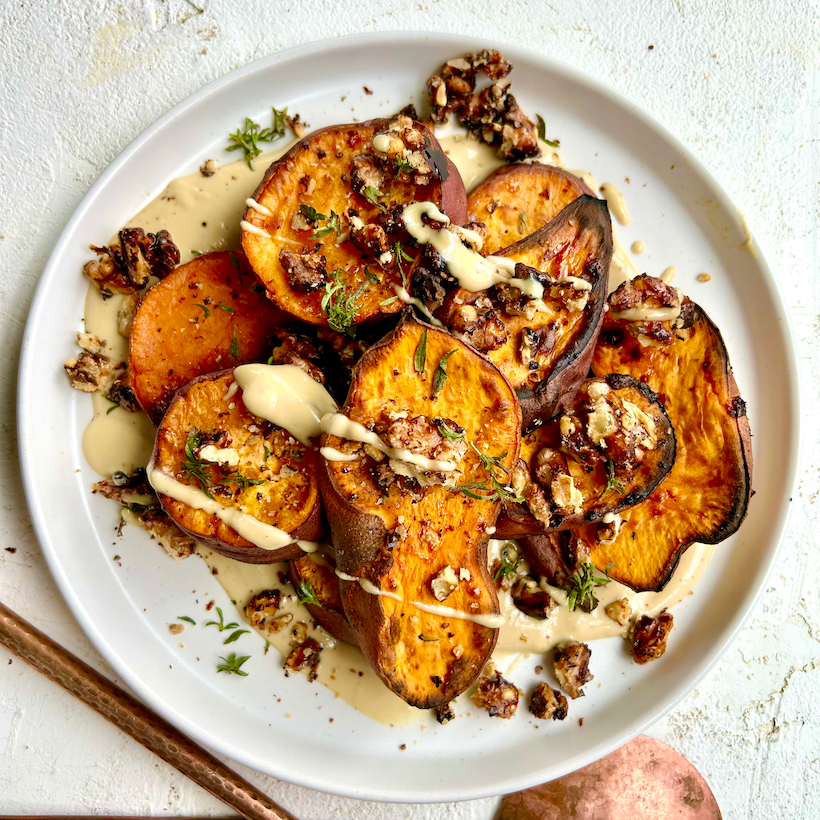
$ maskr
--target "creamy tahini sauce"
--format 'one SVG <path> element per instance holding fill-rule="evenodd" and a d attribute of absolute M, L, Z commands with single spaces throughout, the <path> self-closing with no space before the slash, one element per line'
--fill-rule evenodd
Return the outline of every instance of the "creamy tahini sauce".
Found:
<path fill-rule="evenodd" d="M 202 251 L 240 248 L 240 223 L 245 207 L 257 208 L 248 201 L 270 163 L 291 146 L 286 144 L 280 150 L 257 158 L 251 171 L 243 159 L 220 166 L 210 178 L 197 173 L 172 180 L 163 192 L 126 224 L 153 232 L 167 228 L 180 249 L 183 263 Z M 636 613 L 654 615 L 688 597 L 707 564 L 714 548 L 695 544 L 685 553 L 672 579 L 661 593 L 637 593 L 615 582 L 595 590 L 601 605 L 592 613 L 570 612 L 566 606 L 557 607 L 544 622 L 527 617 L 513 606 L 509 593 L 499 592 L 502 623 L 494 658 L 505 659 L 508 675 L 520 659 L 570 640 L 588 641 L 625 634 L 626 629 L 604 615 L 605 604 L 626 597 Z M 293 594 L 286 596 L 281 611 L 307 623 L 309 634 L 324 647 L 317 680 L 359 711 L 380 722 L 397 725 L 426 718 L 416 709 L 409 706 L 384 686 L 357 649 L 338 642 L 312 624 L 310 616 Z M 104 476 L 148 465 L 154 437 L 154 427 L 143 413 L 129 413 L 119 408 L 106 415 L 112 405 L 97 393 L 93 397 L 94 418 L 83 436 L 83 450 L 90 467 Z M 287 569 L 285 564 L 257 565 L 240 563 L 201 547 L 200 553 L 240 612 L 251 596 L 265 589 L 282 588 L 278 573 Z M 459 169 L 468 190 L 503 164 L 487 145 L 460 134 L 441 138 L 442 147 Z M 123 296 L 103 301 L 94 285 L 90 285 L 85 310 L 86 331 L 106 341 L 107 354 L 119 362 L 127 359 L 127 342 L 117 332 L 117 313 Z M 634 264 L 615 236 L 615 255 L 610 276 L 610 290 L 638 273 Z M 259 632 L 284 659 L 290 651 L 290 627 L 278 633 Z M 544 143 L 542 161 L 565 167 L 559 154 Z M 489 562 L 497 556 L 505 542 L 490 541 Z M 590 173 L 574 171 L 594 190 L 598 187 Z M 559 602 L 566 600 L 564 591 L 550 588 L 550 594 Z M 319 544 L 304 545 L 315 550 Z"/>
<path fill-rule="evenodd" d="M 620 190 L 613 183 L 605 182 L 599 188 L 607 202 L 611 213 L 620 224 L 624 226 L 629 225 L 631 220 L 624 197 Z"/>

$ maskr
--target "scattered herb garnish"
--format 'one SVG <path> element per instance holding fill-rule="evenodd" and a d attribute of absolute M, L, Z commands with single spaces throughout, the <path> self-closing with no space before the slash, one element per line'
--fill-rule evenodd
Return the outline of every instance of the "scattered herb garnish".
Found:
<path fill-rule="evenodd" d="M 136 502 L 123 502 L 122 506 L 124 507 L 133 513 L 138 514 L 148 509 L 148 505 L 143 504 Z"/>
<path fill-rule="evenodd" d="M 195 452 L 202 442 L 202 435 L 196 427 L 192 427 L 187 437 L 185 449 L 185 460 L 182 465 L 183 475 L 198 482 L 202 490 L 208 498 L 213 499 L 211 488 L 215 485 L 207 471 L 207 467 L 197 456 Z"/>
<path fill-rule="evenodd" d="M 321 219 L 326 220 L 326 224 L 325 227 L 318 229 L 311 235 L 311 239 L 317 239 L 322 238 L 331 233 L 335 233 L 339 236 L 342 232 L 341 217 L 333 211 L 331 210 L 330 217 L 325 217 L 320 215 Z"/>
<path fill-rule="evenodd" d="M 235 472 L 220 480 L 220 484 L 233 483 L 237 483 L 242 492 L 250 486 L 257 486 L 269 480 L 265 478 L 259 479 L 250 479 L 238 472 Z"/>
<path fill-rule="evenodd" d="M 106 416 L 112 412 L 120 406 L 118 402 L 110 399 L 108 392 L 104 392 L 103 397 L 113 405 L 106 411 Z"/>
<path fill-rule="evenodd" d="M 380 306 L 386 306 L 393 303 L 394 302 L 400 297 L 397 296 L 392 296 L 394 297 L 389 297 L 381 302 L 380 301 Z"/>
<path fill-rule="evenodd" d="M 612 563 L 608 564 L 605 570 L 605 577 L 598 577 L 594 575 L 595 568 L 593 562 L 584 562 L 579 569 L 569 580 L 570 585 L 565 588 L 568 593 L 567 605 L 572 612 L 578 605 L 582 608 L 588 607 L 588 612 L 598 606 L 594 594 L 595 588 L 611 583 L 608 573 Z"/>
<path fill-rule="evenodd" d="M 194 257 L 198 257 L 203 255 L 203 252 L 198 250 L 191 249 L 190 252 Z"/>
<path fill-rule="evenodd" d="M 414 354 L 414 368 L 418 375 L 423 376 L 426 365 L 427 341 L 428 331 L 425 327 Z"/>
<path fill-rule="evenodd" d="M 380 284 L 380 277 L 371 270 L 372 266 L 371 264 L 366 264 L 364 267 L 364 272 L 366 277 L 371 284 Z"/>
<path fill-rule="evenodd" d="M 521 556 L 516 548 L 508 543 L 502 548 L 500 556 L 500 565 L 493 575 L 493 579 L 497 584 L 502 578 L 508 580 L 515 575 L 521 560 Z M 514 556 L 514 560 L 510 560 L 510 552 L 512 549 Z"/>
<path fill-rule="evenodd" d="M 620 493 L 624 492 L 625 488 L 624 484 L 615 477 L 615 467 L 614 462 L 610 459 L 606 459 L 606 464 L 607 478 L 605 486 L 600 495 L 599 500 L 603 498 L 610 490 L 614 489 Z"/>
<path fill-rule="evenodd" d="M 223 657 L 220 658 L 224 663 L 217 666 L 217 672 L 225 672 L 229 674 L 236 674 L 242 676 L 248 676 L 247 672 L 241 669 L 242 666 L 251 656 L 245 656 L 237 657 L 235 653 L 231 653 L 227 658 Z"/>
<path fill-rule="evenodd" d="M 397 155 L 396 160 L 397 173 L 396 176 L 402 172 L 412 173 L 415 170 L 413 165 L 410 162 L 400 155 Z"/>
<path fill-rule="evenodd" d="M 418 637 L 421 640 L 425 642 L 436 642 L 440 641 L 440 638 L 429 638 L 422 634 L 419 634 Z"/>
<path fill-rule="evenodd" d="M 178 620 L 185 621 L 192 624 L 192 625 L 196 625 L 196 621 L 190 617 L 188 616 L 178 616 Z"/>
<path fill-rule="evenodd" d="M 305 604 L 309 604 L 321 607 L 323 605 L 320 599 L 317 597 L 310 581 L 306 579 L 303 579 L 296 590 L 300 603 Z"/>
<path fill-rule="evenodd" d="M 257 143 L 261 142 L 273 142 L 284 136 L 287 107 L 281 111 L 272 107 L 273 117 L 273 123 L 271 128 L 263 129 L 255 122 L 249 118 L 245 118 L 244 127 L 229 135 L 229 140 L 232 144 L 224 150 L 230 151 L 242 149 L 249 168 L 253 169 L 253 160 L 263 152 Z"/>
<path fill-rule="evenodd" d="M 216 625 L 221 633 L 226 630 L 236 629 L 240 626 L 237 622 L 232 622 L 228 624 L 224 624 L 223 619 L 223 613 L 220 607 L 216 607 L 216 610 L 219 620 L 206 622 L 205 626 Z"/>
<path fill-rule="evenodd" d="M 345 284 L 341 279 L 341 271 L 337 269 L 332 275 L 334 281 L 328 281 L 325 285 L 325 292 L 321 301 L 321 309 L 327 314 L 329 327 L 338 332 L 348 332 L 357 312 L 359 301 L 368 283 L 363 283 L 358 289 L 352 292 L 348 290 Z"/>
<path fill-rule="evenodd" d="M 315 223 L 321 220 L 328 220 L 327 216 L 319 212 L 314 208 L 307 204 L 300 204 L 300 211 L 306 218 L 309 222 Z"/>
<path fill-rule="evenodd" d="M 433 396 L 437 395 L 443 388 L 447 379 L 447 374 L 446 367 L 448 359 L 457 351 L 457 349 L 453 349 L 441 357 L 433 377 Z"/>
<path fill-rule="evenodd" d="M 385 206 L 378 201 L 378 199 L 385 196 L 383 192 L 372 186 L 368 186 L 363 189 L 362 194 L 370 203 L 375 205 L 384 211 Z"/>
<path fill-rule="evenodd" d="M 270 457 L 272 453 L 271 449 L 266 445 L 263 445 L 265 455 L 265 459 L 266 463 L 267 461 Z"/>
<path fill-rule="evenodd" d="M 238 629 L 223 641 L 223 645 L 232 643 L 236 641 L 240 638 L 242 634 L 249 634 L 250 630 Z"/>
<path fill-rule="evenodd" d="M 237 271 L 241 272 L 241 268 L 239 258 L 235 252 L 231 251 L 229 255 L 232 263 Z"/>
<path fill-rule="evenodd" d="M 413 261 L 413 257 L 406 252 L 401 241 L 396 241 L 395 246 L 394 246 L 397 269 L 402 279 L 402 282 L 405 286 L 407 281 L 406 274 L 403 268 L 402 261 Z"/>
<path fill-rule="evenodd" d="M 518 229 L 520 234 L 524 233 L 526 229 L 526 211 L 522 211 L 519 217 L 518 224 Z"/>
<path fill-rule="evenodd" d="M 443 420 L 436 420 L 436 425 L 440 433 L 450 442 L 459 442 L 464 440 L 466 434 L 465 431 L 458 431 L 452 428 Z"/>
<path fill-rule="evenodd" d="M 264 652 L 263 650 L 263 655 L 267 655 L 270 645 L 269 641 L 266 640 L 265 643 Z"/>
<path fill-rule="evenodd" d="M 218 308 L 226 312 L 231 313 L 235 312 L 236 309 L 225 305 L 221 303 L 217 305 Z"/>
<path fill-rule="evenodd" d="M 298 462 L 303 462 L 304 455 L 297 446 L 291 446 L 288 452 L 288 457 Z"/>
<path fill-rule="evenodd" d="M 230 346 L 230 355 L 236 360 L 239 356 L 239 348 L 238 344 L 236 327 L 233 327 L 233 333 L 232 340 Z"/>
<path fill-rule="evenodd" d="M 503 465 L 502 460 L 506 457 L 507 453 L 496 456 L 490 456 L 479 451 L 472 442 L 468 442 L 470 447 L 478 456 L 489 477 L 489 485 L 486 480 L 482 482 L 472 482 L 456 485 L 451 491 L 460 492 L 469 497 L 477 500 L 496 501 L 500 500 L 521 503 L 524 499 L 516 495 L 514 489 L 507 483 L 509 479 L 509 470 Z M 481 492 L 473 492 L 477 490 Z"/>
<path fill-rule="evenodd" d="M 560 140 L 550 140 L 546 138 L 545 123 L 544 119 L 540 114 L 536 114 L 538 137 L 552 147 L 556 148 L 560 148 Z"/>
<path fill-rule="evenodd" d="M 204 314 L 204 318 L 207 318 L 206 319 L 210 317 L 210 309 L 206 306 L 204 304 L 198 303 L 194 303 L 193 302 L 194 306 L 200 307 L 203 310 Z"/>

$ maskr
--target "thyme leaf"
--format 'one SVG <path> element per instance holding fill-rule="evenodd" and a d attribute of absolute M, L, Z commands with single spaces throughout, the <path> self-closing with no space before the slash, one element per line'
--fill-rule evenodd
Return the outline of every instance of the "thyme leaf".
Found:
<path fill-rule="evenodd" d="M 311 239 L 316 239 L 323 238 L 331 233 L 342 234 L 341 217 L 331 210 L 330 216 L 326 217 L 319 215 L 320 219 L 325 220 L 327 224 L 324 227 L 317 230 L 311 235 Z"/>
<path fill-rule="evenodd" d="M 225 672 L 229 674 L 236 674 L 240 676 L 248 676 L 247 672 L 241 669 L 242 666 L 251 656 L 245 656 L 237 657 L 235 653 L 231 653 L 226 659 L 223 655 L 220 659 L 224 663 L 217 665 L 217 672 Z"/>
<path fill-rule="evenodd" d="M 425 642 L 439 642 L 441 638 L 429 638 L 422 634 L 419 634 L 418 637 L 421 640 Z"/>
<path fill-rule="evenodd" d="M 219 620 L 206 622 L 206 626 L 214 625 L 218 627 L 219 632 L 222 632 L 226 630 L 230 630 L 239 628 L 239 624 L 235 622 L 232 622 L 228 624 L 224 624 L 223 619 L 223 613 L 220 607 L 216 607 L 216 610 Z"/>
<path fill-rule="evenodd" d="M 362 194 L 370 203 L 376 205 L 380 210 L 385 210 L 385 206 L 377 200 L 386 194 L 372 186 L 368 186 L 363 189 Z"/>
<path fill-rule="evenodd" d="M 509 478 L 509 471 L 502 463 L 507 453 L 496 456 L 491 456 L 478 450 L 472 442 L 468 442 L 469 446 L 479 457 L 481 463 L 488 475 L 488 479 L 481 482 L 471 482 L 455 485 L 450 491 L 459 492 L 473 499 L 487 501 L 508 501 L 521 504 L 525 499 L 516 495 L 515 490 L 508 484 Z"/>
<path fill-rule="evenodd" d="M 306 218 L 309 222 L 315 223 L 321 220 L 328 220 L 327 216 L 319 212 L 314 208 L 307 204 L 300 204 L 300 211 Z"/>
<path fill-rule="evenodd" d="M 447 379 L 447 374 L 446 367 L 448 359 L 455 353 L 457 352 L 457 349 L 453 349 L 441 357 L 433 377 L 433 396 L 437 395 L 443 388 Z"/>
<path fill-rule="evenodd" d="M 348 290 L 345 284 L 341 279 L 341 271 L 337 269 L 332 275 L 334 280 L 325 283 L 325 293 L 321 300 L 321 308 L 327 316 L 329 325 L 334 331 L 346 333 L 354 321 L 358 308 L 358 304 L 368 284 L 364 282 L 358 289 L 352 292 Z"/>
<path fill-rule="evenodd" d="M 246 117 L 243 128 L 228 136 L 230 145 L 226 147 L 226 151 L 242 150 L 249 168 L 253 170 L 253 160 L 263 152 L 259 146 L 259 142 L 273 142 L 283 137 L 285 133 L 286 116 L 287 108 L 280 111 L 272 107 L 273 119 L 272 128 L 264 129 L 251 119 Z"/>
<path fill-rule="evenodd" d="M 518 228 L 519 234 L 524 234 L 526 227 L 526 217 L 527 215 L 525 210 L 519 216 L 518 224 Z"/>
<path fill-rule="evenodd" d="M 240 638 L 242 634 L 249 634 L 251 630 L 237 629 L 236 631 L 232 632 L 232 634 L 223 641 L 223 645 L 235 642 Z"/>
<path fill-rule="evenodd" d="M 237 309 L 230 307 L 220 303 L 216 306 L 222 310 L 229 313 L 234 313 Z"/>
<path fill-rule="evenodd" d="M 239 356 L 239 349 L 237 335 L 236 327 L 234 326 L 233 330 L 233 334 L 230 346 L 230 355 L 236 360 Z"/>
<path fill-rule="evenodd" d="M 569 586 L 564 589 L 568 592 L 567 604 L 571 612 L 578 606 L 591 612 L 598 604 L 594 594 L 595 588 L 611 583 L 608 573 L 612 563 L 608 564 L 605 570 L 605 577 L 595 577 L 595 566 L 590 562 L 584 562 L 569 581 Z"/>
<path fill-rule="evenodd" d="M 310 581 L 306 579 L 303 579 L 296 590 L 300 603 L 305 604 L 309 604 L 321 607 L 323 606 L 322 602 L 317 596 Z"/>
<path fill-rule="evenodd" d="M 422 335 L 414 354 L 414 369 L 418 375 L 423 376 L 426 365 L 427 341 L 428 332 L 427 328 L 424 328 Z"/>
<path fill-rule="evenodd" d="M 546 138 L 546 127 L 544 119 L 540 114 L 536 114 L 537 126 L 537 133 L 539 138 L 552 147 L 556 148 L 560 148 L 560 140 L 550 140 Z"/>
<path fill-rule="evenodd" d="M 202 435 L 196 427 L 192 427 L 187 436 L 185 448 L 185 459 L 182 465 L 182 472 L 184 476 L 197 482 L 208 498 L 213 499 L 214 497 L 211 490 L 215 485 L 207 470 L 208 466 L 197 457 L 196 452 L 202 442 Z"/>
<path fill-rule="evenodd" d="M 614 462 L 610 459 L 606 459 L 606 464 L 607 478 L 605 486 L 600 495 L 599 500 L 603 498 L 610 490 L 615 490 L 620 493 L 625 492 L 625 487 L 623 483 L 615 477 L 615 467 Z"/>
<path fill-rule="evenodd" d="M 512 544 L 508 543 L 502 548 L 500 558 L 500 564 L 493 575 L 494 582 L 498 583 L 502 579 L 508 580 L 513 577 L 516 573 L 521 560 L 521 556 L 517 549 Z M 512 558 L 509 556 L 512 551 Z"/>
<path fill-rule="evenodd" d="M 196 625 L 196 621 L 190 617 L 188 616 L 178 616 L 178 620 L 185 621 L 192 624 L 192 625 Z"/>
<path fill-rule="evenodd" d="M 466 434 L 464 430 L 460 431 L 452 428 L 442 419 L 435 419 L 434 423 L 435 423 L 439 431 L 448 441 L 456 443 L 464 440 Z"/>
<path fill-rule="evenodd" d="M 210 309 L 206 306 L 204 304 L 198 303 L 194 303 L 193 302 L 194 306 L 200 307 L 203 310 L 204 314 L 204 318 L 207 318 L 206 319 L 210 317 Z"/>

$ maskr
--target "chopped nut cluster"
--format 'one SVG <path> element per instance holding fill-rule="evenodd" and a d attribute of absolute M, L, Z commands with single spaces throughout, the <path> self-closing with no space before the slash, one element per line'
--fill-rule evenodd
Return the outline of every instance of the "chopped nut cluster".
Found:
<path fill-rule="evenodd" d="M 276 365 L 293 365 L 299 367 L 313 379 L 321 384 L 325 384 L 325 376 L 321 369 L 321 357 L 318 348 L 310 339 L 303 335 L 295 333 L 285 328 L 278 328 L 273 331 L 274 346 L 270 358 L 270 363 Z"/>
<path fill-rule="evenodd" d="M 472 701 L 477 707 L 486 709 L 490 716 L 508 719 L 514 715 L 517 709 L 519 698 L 519 691 L 513 684 L 502 677 L 492 662 L 486 668 L 479 682 L 478 690 L 472 697 Z"/>
<path fill-rule="evenodd" d="M 144 288 L 148 283 L 150 275 L 162 279 L 179 264 L 180 252 L 165 229 L 155 234 L 146 234 L 140 227 L 121 229 L 117 241 L 108 246 L 90 246 L 98 258 L 85 264 L 83 271 L 94 283 L 105 298 L 117 293 L 133 294 Z"/>
<path fill-rule="evenodd" d="M 635 626 L 631 646 L 633 657 L 637 663 L 644 664 L 661 657 L 665 652 L 669 635 L 673 626 L 673 614 L 664 611 L 658 617 L 653 619 L 648 616 L 642 616 Z"/>
<path fill-rule="evenodd" d="M 547 683 L 540 683 L 533 692 L 530 701 L 529 711 L 538 719 L 564 720 L 568 713 L 568 702 L 566 698 L 559 690 L 551 688 Z"/>
<path fill-rule="evenodd" d="M 281 604 L 281 590 L 266 590 L 257 594 L 246 604 L 244 611 L 247 621 L 255 628 L 273 633 L 277 633 L 290 624 L 294 616 L 290 613 L 277 614 Z"/>
<path fill-rule="evenodd" d="M 510 92 L 508 76 L 513 66 L 504 60 L 498 51 L 480 50 L 446 62 L 439 73 L 430 77 L 427 82 L 434 122 L 444 122 L 450 112 L 454 112 L 464 126 L 495 147 L 500 158 L 511 161 L 540 156 L 536 126 L 521 110 L 515 98 Z M 476 91 L 477 74 L 484 74 L 492 83 L 480 91 Z"/>
<path fill-rule="evenodd" d="M 644 319 L 628 320 L 626 325 L 628 332 L 634 336 L 643 344 L 666 345 L 676 340 L 678 331 L 690 327 L 694 319 L 694 304 L 678 290 L 670 286 L 659 278 L 643 274 L 619 285 L 616 291 L 609 296 L 608 303 L 609 309 L 613 318 L 621 318 L 620 314 L 629 315 L 626 311 L 669 309 L 675 318 L 662 321 Z"/>
<path fill-rule="evenodd" d="M 300 254 L 283 248 L 279 255 L 279 261 L 286 274 L 289 286 L 296 292 L 304 294 L 311 293 L 324 288 L 327 281 L 327 274 L 325 269 L 326 258 L 315 250 L 305 250 Z"/>
<path fill-rule="evenodd" d="M 102 352 L 105 348 L 105 342 L 92 334 L 84 333 L 77 333 L 77 342 L 82 349 L 77 358 L 72 358 L 65 362 L 64 367 L 73 388 L 85 392 L 91 393 L 107 389 L 113 382 L 123 366 L 116 363 Z"/>
<path fill-rule="evenodd" d="M 459 290 L 452 293 L 451 297 L 445 300 L 443 307 L 437 313 L 438 318 L 449 328 L 479 351 L 486 352 L 499 348 L 507 341 L 508 333 L 504 323 L 498 315 L 489 297 L 484 293 Z"/>
<path fill-rule="evenodd" d="M 562 648 L 557 649 L 553 657 L 553 666 L 556 677 L 562 689 L 574 699 L 584 696 L 582 686 L 594 679 L 589 670 L 589 662 L 591 655 L 591 651 L 587 644 L 574 643 Z"/>
<path fill-rule="evenodd" d="M 286 677 L 291 672 L 307 671 L 308 680 L 311 682 L 315 681 L 318 676 L 318 667 L 320 660 L 322 648 L 314 639 L 308 638 L 293 649 L 285 661 L 284 665 Z"/>
<path fill-rule="evenodd" d="M 613 602 L 607 605 L 604 610 L 607 616 L 620 625 L 625 626 L 628 622 L 632 614 L 632 609 L 627 597 Z"/>

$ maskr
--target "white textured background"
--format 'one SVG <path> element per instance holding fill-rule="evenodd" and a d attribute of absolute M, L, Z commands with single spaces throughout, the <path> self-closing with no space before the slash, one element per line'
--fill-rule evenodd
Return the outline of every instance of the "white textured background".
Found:
<path fill-rule="evenodd" d="M 106 165 L 155 118 L 210 80 L 265 54 L 314 40 L 363 31 L 413 29 L 462 33 L 512 42 L 575 65 L 646 107 L 696 151 L 730 191 L 783 283 L 799 338 L 805 405 L 804 471 L 783 556 L 749 625 L 709 678 L 651 733 L 684 753 L 708 778 L 727 818 L 820 818 L 820 706 L 820 568 L 817 560 L 820 445 L 816 431 L 820 417 L 820 259 L 820 6 L 816 0 L 631 0 L 518 0 L 487 3 L 386 0 L 284 2 L 274 0 L 145 0 L 3 1 L 0 7 L 0 419 L 3 431 L 0 464 L 0 547 L 16 547 L 14 554 L 0 549 L 0 599 L 102 671 L 110 673 L 70 616 L 46 570 L 26 514 L 15 450 L 15 377 L 23 326 L 40 272 L 65 222 Z M 224 814 L 223 806 L 64 693 L 0 649 L 0 813 Z M 304 818 L 491 819 L 497 800 L 433 806 L 382 806 L 329 797 L 244 772 L 265 791 Z"/>

